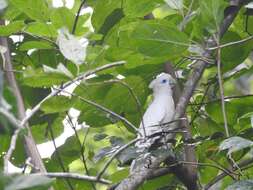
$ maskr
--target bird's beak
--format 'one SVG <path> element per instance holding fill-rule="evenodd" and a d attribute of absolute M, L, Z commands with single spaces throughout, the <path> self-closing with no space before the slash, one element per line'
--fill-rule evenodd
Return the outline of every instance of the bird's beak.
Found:
<path fill-rule="evenodd" d="M 169 83 L 172 88 L 175 87 L 176 83 L 176 80 L 173 78 L 172 77 Z"/>
<path fill-rule="evenodd" d="M 153 89 L 155 83 L 155 79 L 151 81 L 148 87 L 151 89 Z"/>

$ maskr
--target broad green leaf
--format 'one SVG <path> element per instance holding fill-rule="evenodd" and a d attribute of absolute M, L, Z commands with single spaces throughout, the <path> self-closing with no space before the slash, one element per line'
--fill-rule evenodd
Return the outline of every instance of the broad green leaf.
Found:
<path fill-rule="evenodd" d="M 238 118 L 239 118 L 243 115 L 248 112 L 252 112 L 253 111 L 252 107 L 253 99 L 252 97 L 245 97 L 247 98 L 235 99 L 231 99 L 230 101 L 226 101 L 226 107 L 227 119 L 229 124 L 232 125 L 236 123 Z M 208 104 L 207 104 L 205 108 L 207 112 L 211 117 L 212 119 L 218 123 L 223 123 L 223 119 L 220 102 L 216 102 Z"/>
<path fill-rule="evenodd" d="M 22 13 L 22 11 L 21 11 L 17 8 L 16 7 L 16 6 L 12 4 L 13 3 L 9 1 L 8 7 L 5 11 L 3 17 L 4 20 L 7 20 L 12 21 Z"/>
<path fill-rule="evenodd" d="M 205 29 L 212 33 L 213 33 L 218 30 L 220 24 L 224 16 L 224 11 L 226 4 L 224 0 L 201 0 L 200 2 L 199 0 L 200 6 L 200 18 L 202 22 L 201 26 L 202 25 L 203 25 Z"/>
<path fill-rule="evenodd" d="M 137 1 L 133 0 L 129 0 L 125 2 L 124 5 L 123 9 L 126 16 L 127 17 L 143 17 L 148 14 L 152 12 L 154 9 L 158 7 L 162 4 L 164 4 L 164 1 L 162 0 L 141 0 Z"/>
<path fill-rule="evenodd" d="M 47 141 L 51 139 L 50 136 L 51 138 L 49 131 L 49 127 L 51 127 L 53 131 L 54 136 L 56 137 L 60 135 L 63 131 L 64 128 L 63 123 L 62 123 L 65 117 L 65 113 L 61 113 L 63 114 L 49 114 L 41 116 L 40 119 L 43 121 L 41 122 L 40 120 L 40 122 L 33 125 L 31 125 L 31 129 L 33 136 L 36 140 L 36 142 L 37 144 L 46 142 Z"/>
<path fill-rule="evenodd" d="M 120 7 L 122 2 L 117 0 L 110 0 L 112 1 L 104 0 L 99 0 L 101 1 L 97 1 L 95 6 L 94 8 L 94 12 L 92 16 L 92 24 L 97 32 L 104 34 L 106 34 L 112 26 L 116 23 L 121 19 L 123 15 L 122 11 Z"/>
<path fill-rule="evenodd" d="M 141 111 L 144 104 L 148 95 L 147 91 L 147 87 L 146 84 L 142 78 L 137 76 L 130 76 L 125 79 L 121 82 L 124 82 L 127 86 L 123 85 L 119 83 L 115 83 L 106 95 L 104 102 L 106 106 L 107 107 L 117 113 L 124 116 L 129 120 L 135 124 L 139 124 L 139 123 L 142 113 Z M 128 89 L 132 89 L 132 92 Z"/>
<path fill-rule="evenodd" d="M 251 179 L 247 180 L 244 180 L 238 181 L 234 183 L 233 184 L 228 186 L 226 189 L 227 190 L 253 190 L 253 180 L 249 180 Z"/>
<path fill-rule="evenodd" d="M 80 115 L 79 119 L 81 122 L 84 121 L 89 125 L 94 127 L 98 127 L 103 126 L 112 122 L 108 114 L 96 107 L 88 104 L 81 100 L 79 98 L 75 104 L 75 108 L 76 108 L 82 111 L 81 115 Z M 75 89 L 74 93 L 82 97 L 92 101 L 98 104 L 104 105 L 104 100 L 106 95 L 110 89 L 112 85 L 90 85 L 86 86 L 81 84 Z"/>
<path fill-rule="evenodd" d="M 133 32 L 132 37 L 135 41 L 137 47 L 140 52 L 146 55 L 155 57 L 158 56 L 162 56 L 173 57 L 181 55 L 184 51 L 188 48 L 189 44 L 187 36 L 182 32 L 179 31 L 176 26 L 171 26 L 168 21 L 168 23 L 166 22 L 150 21 L 142 21 L 144 22 L 140 22 Z"/>
<path fill-rule="evenodd" d="M 241 137 L 235 136 L 236 137 L 231 137 L 225 140 L 220 144 L 219 148 L 220 150 L 224 150 L 228 149 L 228 154 L 230 154 L 234 152 L 238 151 L 245 148 L 253 146 L 253 141 L 248 140 Z"/>
<path fill-rule="evenodd" d="M 43 0 L 25 0 L 27 1 L 19 0 L 11 0 L 11 3 L 17 7 L 15 8 L 17 8 L 28 16 L 32 19 L 45 22 L 48 21 L 50 13 L 50 11 L 48 7 L 47 2 Z"/>
<path fill-rule="evenodd" d="M 54 46 L 50 43 L 45 41 L 28 41 L 23 43 L 22 43 L 19 48 L 20 51 L 26 51 L 32 49 L 52 49 L 53 47 Z"/>
<path fill-rule="evenodd" d="M 157 178 L 155 178 L 151 180 L 146 181 L 142 187 L 145 189 L 150 190 L 159 189 L 163 189 L 163 187 L 167 188 L 168 184 L 178 185 L 177 184 L 179 183 L 175 180 L 176 179 L 167 175 L 164 175 L 164 176 Z"/>
<path fill-rule="evenodd" d="M 112 47 L 106 51 L 105 58 L 110 61 L 112 62 L 120 60 L 122 60 L 126 61 L 125 67 L 128 68 L 133 68 L 140 65 L 145 64 L 144 56 L 141 53 L 130 50 L 128 48 Z"/>
<path fill-rule="evenodd" d="M 123 169 L 118 171 L 117 171 L 111 175 L 109 176 L 109 180 L 110 180 L 114 183 L 116 183 L 122 180 L 128 176 L 129 174 L 129 170 L 127 169 Z"/>
<path fill-rule="evenodd" d="M 9 25 L 3 26 L 1 24 L 0 29 L 0 36 L 8 36 L 14 33 L 20 32 L 24 27 L 25 25 L 23 21 L 15 21 L 8 24 Z"/>
<path fill-rule="evenodd" d="M 65 167 L 66 167 L 73 161 L 80 158 L 81 150 L 81 148 L 77 138 L 75 137 L 77 136 L 72 136 L 71 138 L 70 136 L 62 146 L 58 147 L 58 151 L 59 155 L 60 155 Z M 55 151 L 51 157 L 51 162 L 55 164 L 58 164 L 58 156 L 56 152 Z"/>
<path fill-rule="evenodd" d="M 61 7 L 53 10 L 51 15 L 50 16 L 52 23 L 56 29 L 59 29 L 64 27 L 68 29 L 71 33 L 72 31 L 76 15 L 75 17 L 75 15 L 71 10 L 65 7 Z M 78 17 L 78 21 L 76 27 L 75 34 L 79 36 L 86 34 L 89 30 L 88 28 L 84 26 L 85 22 L 89 19 L 90 15 L 88 14 L 83 14 L 85 15 L 81 15 Z"/>
<path fill-rule="evenodd" d="M 41 110 L 42 110 L 46 113 L 51 113 L 64 112 L 70 109 L 73 105 L 73 99 L 72 101 L 69 97 L 63 96 L 55 96 L 45 101 L 41 106 Z"/>
<path fill-rule="evenodd" d="M 229 70 L 234 68 L 238 65 L 242 63 L 249 55 L 251 51 L 252 48 L 249 43 L 245 42 L 246 43 L 242 43 L 233 45 L 223 48 L 222 48 L 221 52 L 221 56 L 222 66 L 223 72 L 229 71 Z M 229 31 L 227 32 L 226 32 L 222 39 L 220 43 L 222 44 L 226 44 L 226 43 L 238 41 L 242 40 L 242 39 L 238 34 L 234 32 Z"/>
<path fill-rule="evenodd" d="M 73 27 L 73 23 L 75 18 L 75 16 L 69 9 L 65 7 L 61 7 L 61 8 L 54 9 L 51 15 L 51 19 L 52 23 L 55 27 L 57 29 L 61 29 L 59 28 L 65 27 L 70 31 L 71 31 Z"/>
<path fill-rule="evenodd" d="M 39 69 L 35 70 L 29 68 L 24 72 L 24 76 L 23 83 L 28 86 L 33 87 L 50 87 L 54 85 L 59 85 L 71 79 L 69 77 L 62 73 L 56 72 L 51 72 L 47 73 Z"/>
<path fill-rule="evenodd" d="M 51 24 L 48 24 L 40 22 L 34 22 L 30 24 L 26 27 L 25 31 L 34 35 L 49 37 L 55 37 L 57 36 L 57 32 L 55 27 Z"/>
<path fill-rule="evenodd" d="M 39 186 L 43 186 L 47 185 L 47 186 L 55 180 L 42 175 L 32 174 L 30 175 L 23 175 L 17 176 L 13 178 L 12 179 L 10 183 L 3 189 L 6 190 L 20 190 L 24 189 L 37 187 Z"/>

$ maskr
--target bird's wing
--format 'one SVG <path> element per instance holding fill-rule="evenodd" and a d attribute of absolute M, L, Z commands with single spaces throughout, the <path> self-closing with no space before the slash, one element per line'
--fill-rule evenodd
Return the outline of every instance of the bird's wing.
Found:
<path fill-rule="evenodd" d="M 163 121 L 166 116 L 166 110 L 164 107 L 165 105 L 161 103 L 157 102 L 155 103 L 153 102 L 148 108 L 145 113 L 141 122 L 139 130 L 140 129 L 141 131 L 139 132 L 143 133 L 143 126 L 144 126 L 147 137 L 148 136 L 158 131 L 160 128 L 159 126 L 155 126 L 155 125 L 159 125 Z"/>

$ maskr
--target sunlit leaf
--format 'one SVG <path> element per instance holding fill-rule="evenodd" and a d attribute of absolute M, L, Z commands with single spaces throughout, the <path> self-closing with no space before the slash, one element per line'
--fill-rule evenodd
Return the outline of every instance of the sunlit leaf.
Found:
<path fill-rule="evenodd" d="M 168 26 L 166 23 L 150 21 L 146 21 L 144 22 L 140 22 L 133 32 L 132 34 L 132 38 L 136 41 L 136 45 L 139 51 L 144 54 L 150 56 L 164 56 L 173 57 L 182 54 L 189 46 L 188 40 L 186 35 L 182 32 L 181 32 L 174 26 Z"/>
<path fill-rule="evenodd" d="M 233 137 L 231 137 L 225 140 L 220 144 L 219 149 L 222 150 L 227 150 L 228 148 L 228 154 L 230 154 L 234 152 L 238 151 L 245 148 L 253 146 L 253 141 L 248 140 L 237 136 Z"/>

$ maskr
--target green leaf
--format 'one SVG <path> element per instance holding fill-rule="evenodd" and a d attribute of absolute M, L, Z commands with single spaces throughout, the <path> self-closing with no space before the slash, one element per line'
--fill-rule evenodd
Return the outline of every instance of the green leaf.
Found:
<path fill-rule="evenodd" d="M 4 20 L 7 20 L 12 21 L 19 16 L 22 12 L 17 8 L 16 8 L 15 4 L 14 6 L 10 0 L 8 6 L 8 7 L 5 11 L 3 17 Z"/>
<path fill-rule="evenodd" d="M 112 26 L 118 22 L 123 16 L 123 13 L 121 7 L 121 1 L 115 0 L 107 1 L 109 0 L 99 0 L 101 1 L 97 1 L 95 7 L 94 6 L 94 11 L 92 17 L 92 25 L 94 26 L 95 30 L 99 32 L 99 33 L 106 34 Z"/>
<path fill-rule="evenodd" d="M 64 96 L 55 96 L 45 101 L 41 106 L 41 110 L 42 110 L 46 113 L 51 113 L 64 112 L 70 109 L 73 105 L 73 100 L 68 97 Z"/>
<path fill-rule="evenodd" d="M 11 0 L 11 3 L 17 7 L 15 8 L 17 8 L 28 16 L 32 19 L 45 22 L 48 21 L 50 13 L 50 11 L 46 2 L 47 1 L 41 0 L 25 0 L 27 1 L 19 0 Z"/>
<path fill-rule="evenodd" d="M 150 56 L 162 56 L 173 57 L 181 55 L 188 47 L 189 45 L 187 35 L 182 32 L 180 32 L 174 25 L 174 27 L 169 24 L 169 22 L 148 21 L 144 21 L 139 23 L 135 29 L 132 34 L 132 37 L 135 41 L 135 43 L 139 51 L 144 54 Z"/>
<path fill-rule="evenodd" d="M 69 31 L 71 31 L 73 27 L 73 23 L 75 18 L 75 16 L 69 9 L 65 7 L 61 7 L 61 8 L 54 9 L 51 15 L 51 20 L 55 28 L 59 29 L 63 27 L 67 27 Z"/>
<path fill-rule="evenodd" d="M 234 68 L 238 65 L 242 63 L 249 55 L 251 51 L 252 48 L 249 43 L 245 42 L 247 43 L 241 43 L 229 46 L 221 49 L 221 54 L 222 68 L 223 72 L 229 71 L 230 70 Z M 225 44 L 231 42 L 242 40 L 242 39 L 238 34 L 234 32 L 229 31 L 227 32 L 226 32 L 222 39 L 220 43 L 223 44 Z"/>
<path fill-rule="evenodd" d="M 207 105 L 206 108 L 207 113 L 211 116 L 212 120 L 213 120 L 218 123 L 221 124 L 224 122 L 223 119 L 221 106 L 219 101 L 218 103 L 214 103 L 210 104 Z M 237 114 L 238 108 L 231 102 L 226 102 L 226 110 L 228 123 L 231 125 L 235 123 L 236 123 L 238 116 L 238 112 Z"/>
<path fill-rule="evenodd" d="M 107 176 L 109 177 L 109 181 L 110 180 L 114 183 L 116 183 L 122 180 L 128 176 L 129 174 L 129 170 L 127 169 L 124 169 L 117 171 L 111 175 Z"/>
<path fill-rule="evenodd" d="M 220 24 L 224 16 L 224 10 L 226 5 L 225 1 L 221 0 L 201 0 L 200 2 L 199 0 L 200 6 L 200 16 L 199 16 L 202 22 L 202 24 L 200 25 L 204 26 L 205 29 L 212 33 L 213 33 L 218 30 Z"/>
<path fill-rule="evenodd" d="M 65 166 L 67 166 L 73 161 L 79 158 L 80 156 L 81 151 L 80 144 L 79 144 L 77 139 L 76 136 L 72 136 L 71 138 L 70 136 L 62 146 L 58 147 L 58 152 L 61 157 L 62 160 Z M 58 156 L 56 152 L 55 151 L 51 157 L 51 162 L 55 164 L 58 164 Z"/>
<path fill-rule="evenodd" d="M 54 136 L 56 137 L 60 135 L 63 131 L 64 128 L 62 123 L 66 115 L 64 113 L 62 114 L 49 114 L 41 116 L 40 117 L 40 122 L 35 124 L 31 126 L 31 129 L 33 137 L 36 139 L 36 143 L 42 143 L 47 142 L 50 136 L 49 131 L 49 127 L 51 127 L 53 131 Z"/>
<path fill-rule="evenodd" d="M 52 12 L 51 16 L 50 16 L 52 23 L 56 29 L 59 29 L 65 27 L 71 32 L 72 31 L 75 19 L 75 14 L 69 9 L 65 7 L 59 7 L 61 8 L 54 9 Z M 85 15 L 81 15 L 78 17 L 78 21 L 76 27 L 75 34 L 79 36 L 86 34 L 89 30 L 88 28 L 84 26 L 85 22 L 89 19 L 90 15 L 88 14 L 83 14 Z"/>
<path fill-rule="evenodd" d="M 8 36 L 14 33 L 16 33 L 22 30 L 22 29 L 25 25 L 23 21 L 15 21 L 13 22 L 12 22 L 5 26 L 1 25 L 0 28 L 0 36 Z"/>
<path fill-rule="evenodd" d="M 235 136 L 236 137 L 231 137 L 225 140 L 220 144 L 219 148 L 220 150 L 224 150 L 228 149 L 228 154 L 230 154 L 234 152 L 238 151 L 245 148 L 253 146 L 253 141 L 248 140 L 241 137 Z"/>
<path fill-rule="evenodd" d="M 30 175 L 22 175 L 12 178 L 11 182 L 3 189 L 6 190 L 20 190 L 24 189 L 31 188 L 35 187 L 48 185 L 54 181 L 54 179 L 49 178 L 45 176 L 34 174 Z"/>
<path fill-rule="evenodd" d="M 48 24 L 40 22 L 34 22 L 30 24 L 26 27 L 25 31 L 34 35 L 50 37 L 55 37 L 57 36 L 57 32 L 55 27 L 51 24 Z"/>
<path fill-rule="evenodd" d="M 115 112 L 124 116 L 132 122 L 136 124 L 138 124 L 142 114 L 141 115 L 140 110 L 144 104 L 148 95 L 147 91 L 147 87 L 146 84 L 142 78 L 137 76 L 130 76 L 123 80 L 123 82 L 125 82 L 128 87 L 125 86 L 119 83 L 115 83 L 106 95 L 104 102 L 105 102 L 106 107 L 114 111 Z M 132 92 L 128 89 L 131 88 Z M 138 101 L 140 105 L 138 105 L 137 101 Z"/>
<path fill-rule="evenodd" d="M 53 47 L 51 43 L 43 41 L 29 41 L 22 43 L 19 48 L 20 51 L 26 51 L 32 49 L 52 49 Z"/>
<path fill-rule="evenodd" d="M 95 127 L 99 127 L 111 123 L 110 119 L 108 118 L 108 114 L 91 105 L 88 104 L 79 99 L 76 102 L 74 107 L 82 111 L 80 118 L 79 116 L 80 121 L 84 121 L 89 125 Z M 82 97 L 92 101 L 99 104 L 104 105 L 104 99 L 111 87 L 111 85 L 92 85 L 86 86 L 81 84 L 75 89 L 74 93 Z"/>
<path fill-rule="evenodd" d="M 127 17 L 142 17 L 150 13 L 156 8 L 160 6 L 160 5 L 165 3 L 164 2 L 163 0 L 137 0 L 139 1 L 133 0 L 128 0 L 124 3 L 124 7 L 123 9 L 126 16 Z"/>
<path fill-rule="evenodd" d="M 40 69 L 34 70 L 30 68 L 29 68 L 24 72 L 24 76 L 23 83 L 28 86 L 33 87 L 50 87 L 54 85 L 59 85 L 71 79 L 64 74 L 56 72 L 46 73 Z"/>

